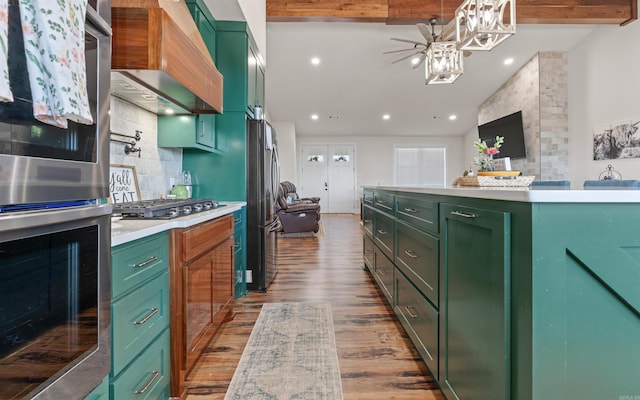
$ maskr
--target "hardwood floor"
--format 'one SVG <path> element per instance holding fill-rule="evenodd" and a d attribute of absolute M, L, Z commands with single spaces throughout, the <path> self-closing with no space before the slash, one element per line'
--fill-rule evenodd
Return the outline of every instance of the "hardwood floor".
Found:
<path fill-rule="evenodd" d="M 378 291 L 368 272 L 362 269 L 362 229 L 357 215 L 322 215 L 325 235 L 315 237 L 291 237 L 278 239 L 278 274 L 266 293 L 249 292 L 248 296 L 236 301 L 235 318 L 224 325 L 208 346 L 187 381 L 188 400 L 223 399 L 227 388 L 263 303 L 272 302 L 304 302 L 319 301 L 330 302 L 332 306 L 338 354 L 345 400 L 356 399 L 408 399 L 444 400 L 443 396 L 386 302 Z"/>

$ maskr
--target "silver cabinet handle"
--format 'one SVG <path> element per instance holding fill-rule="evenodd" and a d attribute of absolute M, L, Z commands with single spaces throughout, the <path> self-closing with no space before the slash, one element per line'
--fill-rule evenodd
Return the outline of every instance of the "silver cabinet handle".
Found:
<path fill-rule="evenodd" d="M 240 242 L 236 242 L 235 244 L 234 242 L 234 248 L 237 249 L 241 247 L 241 246 Z"/>
<path fill-rule="evenodd" d="M 418 258 L 419 256 L 418 254 L 411 250 L 406 250 L 404 253 L 408 256 L 412 258 Z"/>
<path fill-rule="evenodd" d="M 387 273 L 386 270 L 382 269 L 380 269 L 379 268 L 378 273 L 380 276 L 384 276 L 388 274 Z"/>
<path fill-rule="evenodd" d="M 235 219 L 234 218 L 234 223 L 238 223 L 242 221 L 242 219 L 243 218 L 239 217 Z"/>
<path fill-rule="evenodd" d="M 452 210 L 451 215 L 459 216 L 465 218 L 476 218 L 476 215 L 474 214 L 470 214 L 457 211 L 453 211 Z"/>
<path fill-rule="evenodd" d="M 160 372 L 156 370 L 154 370 L 150 379 L 145 385 L 143 388 L 135 391 L 134 392 L 136 395 L 145 393 L 153 384 L 158 378 L 160 376 Z"/>
<path fill-rule="evenodd" d="M 140 268 L 145 266 L 149 264 L 158 260 L 158 258 L 157 256 L 153 256 L 148 259 L 140 263 L 136 264 L 133 265 L 134 268 Z"/>
<path fill-rule="evenodd" d="M 389 233 L 385 230 L 378 230 L 377 232 L 382 235 L 386 235 Z"/>
<path fill-rule="evenodd" d="M 414 307 L 412 306 L 405 306 L 405 309 L 411 318 L 416 318 L 418 317 L 418 313 L 416 312 Z M 413 309 L 413 313 L 412 311 Z"/>
<path fill-rule="evenodd" d="M 134 322 L 134 325 L 141 325 L 145 323 L 154 315 L 159 312 L 159 309 L 154 307 L 150 312 L 150 313 L 146 315 L 143 319 Z"/>
<path fill-rule="evenodd" d="M 383 200 L 377 200 L 376 203 L 380 205 L 384 205 L 383 206 L 387 204 L 387 202 Z"/>
<path fill-rule="evenodd" d="M 205 121 L 203 120 L 202 119 L 201 124 L 202 128 L 201 129 L 200 137 L 205 137 Z"/>
<path fill-rule="evenodd" d="M 410 213 L 416 213 L 419 211 L 415 208 L 404 208 L 404 211 Z"/>

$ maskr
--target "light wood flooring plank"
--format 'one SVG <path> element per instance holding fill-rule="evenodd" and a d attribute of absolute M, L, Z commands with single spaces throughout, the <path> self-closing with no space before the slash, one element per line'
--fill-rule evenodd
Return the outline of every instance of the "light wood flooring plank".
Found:
<path fill-rule="evenodd" d="M 278 274 L 266 293 L 252 292 L 235 303 L 235 319 L 223 325 L 208 346 L 187 381 L 187 400 L 222 400 L 263 303 L 272 302 L 307 302 L 316 301 L 331 302 L 345 400 L 407 399 L 444 400 L 443 396 L 388 305 L 374 284 L 368 272 L 362 269 L 362 229 L 358 216 L 341 214 L 337 215 L 322 214 L 325 235 L 314 237 L 290 237 L 278 239 Z"/>

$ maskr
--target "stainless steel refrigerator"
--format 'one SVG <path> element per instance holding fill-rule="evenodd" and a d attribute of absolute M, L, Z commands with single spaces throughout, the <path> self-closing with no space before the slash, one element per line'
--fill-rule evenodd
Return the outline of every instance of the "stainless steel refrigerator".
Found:
<path fill-rule="evenodd" d="M 277 271 L 276 260 L 276 240 L 279 223 L 276 217 L 276 205 L 279 183 L 279 166 L 275 136 L 275 132 L 269 124 L 262 120 L 247 119 L 247 283 L 247 290 L 266 291 L 275 276 Z"/>

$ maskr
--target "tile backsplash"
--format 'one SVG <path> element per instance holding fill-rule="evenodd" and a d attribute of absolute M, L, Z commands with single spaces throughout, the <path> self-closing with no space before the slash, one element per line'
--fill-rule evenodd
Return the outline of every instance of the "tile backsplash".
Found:
<path fill-rule="evenodd" d="M 181 182 L 182 154 L 182 149 L 172 148 L 157 148 L 157 116 L 139 107 L 111 96 L 111 132 L 129 135 L 135 135 L 135 131 L 141 131 L 141 140 L 136 143 L 136 147 L 142 148 L 140 153 L 125 154 L 124 149 L 125 145 L 121 143 L 110 142 L 110 164 L 135 166 L 140 190 L 141 200 L 146 200 L 158 198 L 169 193 L 172 181 L 177 183 Z M 113 138 L 128 140 L 114 134 Z"/>

